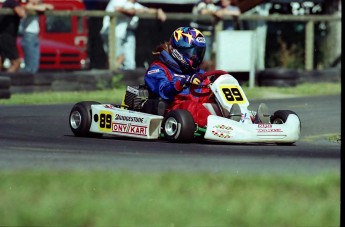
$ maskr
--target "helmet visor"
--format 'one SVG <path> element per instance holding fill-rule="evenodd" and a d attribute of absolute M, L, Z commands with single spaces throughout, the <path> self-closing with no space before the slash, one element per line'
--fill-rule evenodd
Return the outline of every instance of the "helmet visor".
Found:
<path fill-rule="evenodd" d="M 179 48 L 179 51 L 186 59 L 187 57 L 190 62 L 190 65 L 194 68 L 198 67 L 201 63 L 203 60 L 205 53 L 206 47 L 197 47 L 193 46 L 195 47 L 185 48 Z"/>

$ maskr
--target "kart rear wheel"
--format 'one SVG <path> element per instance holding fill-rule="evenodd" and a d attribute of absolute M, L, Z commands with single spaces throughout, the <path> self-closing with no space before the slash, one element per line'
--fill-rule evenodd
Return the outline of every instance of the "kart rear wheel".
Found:
<path fill-rule="evenodd" d="M 279 110 L 277 111 L 272 115 L 270 120 L 272 124 L 284 124 L 286 122 L 289 115 L 292 114 L 296 115 L 298 118 L 298 116 L 294 111 L 288 110 Z"/>
<path fill-rule="evenodd" d="M 299 118 L 297 114 L 293 111 L 289 110 L 277 110 L 271 117 L 271 124 L 284 124 L 286 122 L 289 115 L 292 114 L 296 115 Z M 295 143 L 286 143 L 282 142 L 284 143 L 277 143 L 277 145 L 285 145 L 289 146 Z"/>
<path fill-rule="evenodd" d="M 171 142 L 189 142 L 194 138 L 195 124 L 194 120 L 190 112 L 189 112 L 185 110 L 180 109 L 176 110 L 173 110 L 167 113 L 164 118 L 162 123 L 164 138 Z"/>
<path fill-rule="evenodd" d="M 92 120 L 91 105 L 94 104 L 100 104 L 100 103 L 93 101 L 83 101 L 85 102 L 80 102 L 74 105 L 72 109 L 71 110 L 69 117 L 69 124 L 71 129 L 74 134 L 75 135 L 79 137 L 99 137 L 103 134 L 93 133 L 89 131 L 91 124 Z"/>

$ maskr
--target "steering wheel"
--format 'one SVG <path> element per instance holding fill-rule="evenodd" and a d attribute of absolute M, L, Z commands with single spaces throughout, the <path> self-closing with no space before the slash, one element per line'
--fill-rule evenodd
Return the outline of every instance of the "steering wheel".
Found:
<path fill-rule="evenodd" d="M 198 85 L 191 84 L 190 87 L 191 94 L 195 96 L 200 97 L 208 96 L 210 95 L 212 91 L 210 90 L 209 85 L 213 83 L 216 79 L 222 75 L 227 74 L 228 74 L 228 72 L 221 70 L 214 70 L 206 72 L 202 75 L 204 79 L 206 82 L 206 84 Z M 197 92 L 196 90 L 201 88 L 202 92 Z M 208 77 L 208 80 L 206 80 L 207 79 Z"/>

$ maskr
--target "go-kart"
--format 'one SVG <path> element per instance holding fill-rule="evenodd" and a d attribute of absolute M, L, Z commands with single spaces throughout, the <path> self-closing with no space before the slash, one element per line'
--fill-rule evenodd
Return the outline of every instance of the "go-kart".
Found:
<path fill-rule="evenodd" d="M 76 103 L 71 110 L 69 117 L 69 124 L 74 135 L 84 137 L 98 137 L 104 134 L 109 135 L 131 137 L 145 139 L 165 139 L 171 142 L 189 142 L 196 138 L 229 143 L 264 143 L 293 144 L 300 138 L 301 123 L 297 114 L 290 110 L 278 110 L 269 115 L 266 104 L 261 104 L 256 111 L 248 110 L 249 102 L 241 86 L 235 78 L 223 71 L 215 70 L 205 74 L 209 79 L 209 83 L 203 86 L 202 93 L 196 93 L 198 86 L 191 85 L 191 91 L 193 95 L 200 96 L 213 95 L 215 102 L 202 104 L 212 113 L 207 119 L 207 127 L 199 127 L 194 121 L 192 115 L 188 111 L 180 109 L 167 111 L 165 102 L 159 98 L 153 97 L 144 85 L 134 86 L 128 86 L 122 104 L 103 104 L 93 101 L 87 101 Z"/>

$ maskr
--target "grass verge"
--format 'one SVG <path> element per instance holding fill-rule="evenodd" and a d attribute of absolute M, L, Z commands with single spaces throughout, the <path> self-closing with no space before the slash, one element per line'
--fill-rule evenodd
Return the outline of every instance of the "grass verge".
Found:
<path fill-rule="evenodd" d="M 12 94 L 11 99 L 0 99 L 0 104 L 4 105 L 23 104 L 49 104 L 72 103 L 89 100 L 97 101 L 103 103 L 109 103 L 120 104 L 125 93 L 125 86 L 118 88 L 109 90 L 89 91 L 58 92 L 40 92 L 24 94 Z M 296 96 L 326 95 L 335 94 L 341 94 L 341 83 L 308 83 L 298 85 L 295 87 L 255 87 L 253 88 L 243 87 L 245 93 L 248 99 L 273 98 L 281 96 L 279 95 Z"/>
<path fill-rule="evenodd" d="M 199 173 L 162 173 L 96 172 L 66 171 L 49 172 L 42 171 L 0 172 L 0 226 L 158 226 L 340 226 L 340 179 L 338 173 L 307 176 L 238 175 Z"/>

